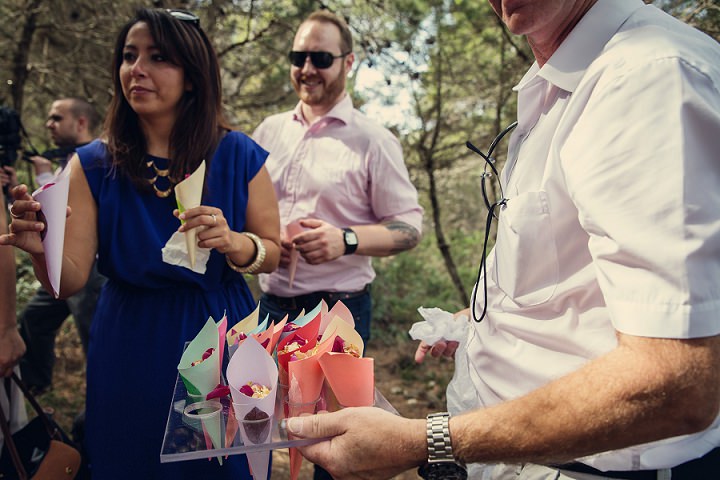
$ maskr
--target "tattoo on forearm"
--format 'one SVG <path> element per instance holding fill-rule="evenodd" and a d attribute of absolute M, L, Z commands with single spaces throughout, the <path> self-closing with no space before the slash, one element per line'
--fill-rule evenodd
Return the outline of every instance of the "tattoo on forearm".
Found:
<path fill-rule="evenodd" d="M 398 221 L 391 221 L 383 224 L 390 232 L 394 243 L 390 251 L 390 254 L 396 254 L 410 249 L 414 247 L 418 244 L 420 236 L 418 230 L 406 223 Z"/>

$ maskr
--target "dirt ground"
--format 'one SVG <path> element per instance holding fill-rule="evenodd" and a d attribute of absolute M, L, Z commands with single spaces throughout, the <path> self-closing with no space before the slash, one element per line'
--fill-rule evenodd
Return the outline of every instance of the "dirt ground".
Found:
<path fill-rule="evenodd" d="M 375 359 L 376 387 L 402 416 L 416 418 L 422 418 L 431 412 L 445 410 L 445 387 L 452 374 L 453 362 L 432 360 L 420 366 L 416 365 L 413 359 L 416 342 L 409 340 L 386 346 L 382 341 L 372 341 L 368 347 L 366 355 Z M 54 388 L 40 397 L 41 404 L 55 408 L 54 418 L 69 432 L 73 417 L 84 408 L 85 382 L 85 364 L 81 346 L 73 323 L 69 319 L 63 326 L 57 338 L 56 351 L 57 358 L 54 376 Z M 287 448 L 273 452 L 272 480 L 289 480 L 288 453 Z M 303 480 L 312 479 L 312 465 L 304 460 L 299 478 Z M 394 477 L 400 480 L 407 480 L 421 478 L 413 471 Z"/>

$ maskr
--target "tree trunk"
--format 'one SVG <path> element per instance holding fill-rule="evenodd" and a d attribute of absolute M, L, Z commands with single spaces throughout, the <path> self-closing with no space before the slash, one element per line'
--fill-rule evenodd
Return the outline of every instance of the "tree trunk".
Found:
<path fill-rule="evenodd" d="M 31 0 L 26 7 L 27 14 L 12 62 L 13 75 L 11 89 L 11 93 L 14 109 L 21 115 L 24 97 L 24 88 L 29 73 L 28 68 L 28 60 L 33 37 L 36 30 L 39 8 L 42 4 L 44 0 Z"/>
<path fill-rule="evenodd" d="M 465 307 L 469 305 L 469 297 L 458 272 L 442 227 L 439 201 L 438 200 L 435 176 L 435 172 L 432 166 L 432 160 L 424 162 L 429 180 L 429 195 L 431 204 L 434 229 L 436 240 L 447 270 L 458 293 L 463 306 Z M 429 151 L 427 155 L 433 155 Z"/>

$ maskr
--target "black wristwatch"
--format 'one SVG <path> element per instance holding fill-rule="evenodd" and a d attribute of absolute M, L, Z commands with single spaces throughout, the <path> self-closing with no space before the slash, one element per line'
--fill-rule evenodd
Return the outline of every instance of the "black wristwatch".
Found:
<path fill-rule="evenodd" d="M 343 228 L 343 237 L 345 248 L 344 255 L 352 254 L 357 250 L 358 244 L 358 239 L 356 233 L 350 228 Z"/>
<path fill-rule="evenodd" d="M 419 468 L 418 473 L 423 479 L 430 480 L 467 480 L 467 470 L 464 464 L 454 458 L 452 450 L 449 428 L 449 424 L 450 414 L 446 412 L 431 414 L 427 416 L 427 430 L 428 462 Z"/>

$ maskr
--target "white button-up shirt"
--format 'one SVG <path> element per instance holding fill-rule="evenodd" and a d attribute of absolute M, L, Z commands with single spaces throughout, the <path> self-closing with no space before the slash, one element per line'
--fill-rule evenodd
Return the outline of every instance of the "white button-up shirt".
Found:
<path fill-rule="evenodd" d="M 690 338 L 720 335 L 720 66 L 720 47 L 715 41 L 639 0 L 598 0 L 544 66 L 533 65 L 518 85 L 518 124 L 509 143 L 508 161 L 501 177 L 508 204 L 501 210 L 496 245 L 488 260 L 488 318 L 473 327 L 467 345 L 467 372 L 480 406 L 488 406 L 523 395 L 578 368 L 616 347 L 615 331 L 642 337 Z M 700 456 L 720 444 L 720 418 L 704 432 L 594 456 L 581 460 L 601 470 L 655 469 L 669 467 Z M 482 282 L 475 311 L 483 310 Z M 467 396 L 464 407 L 473 406 Z"/>

